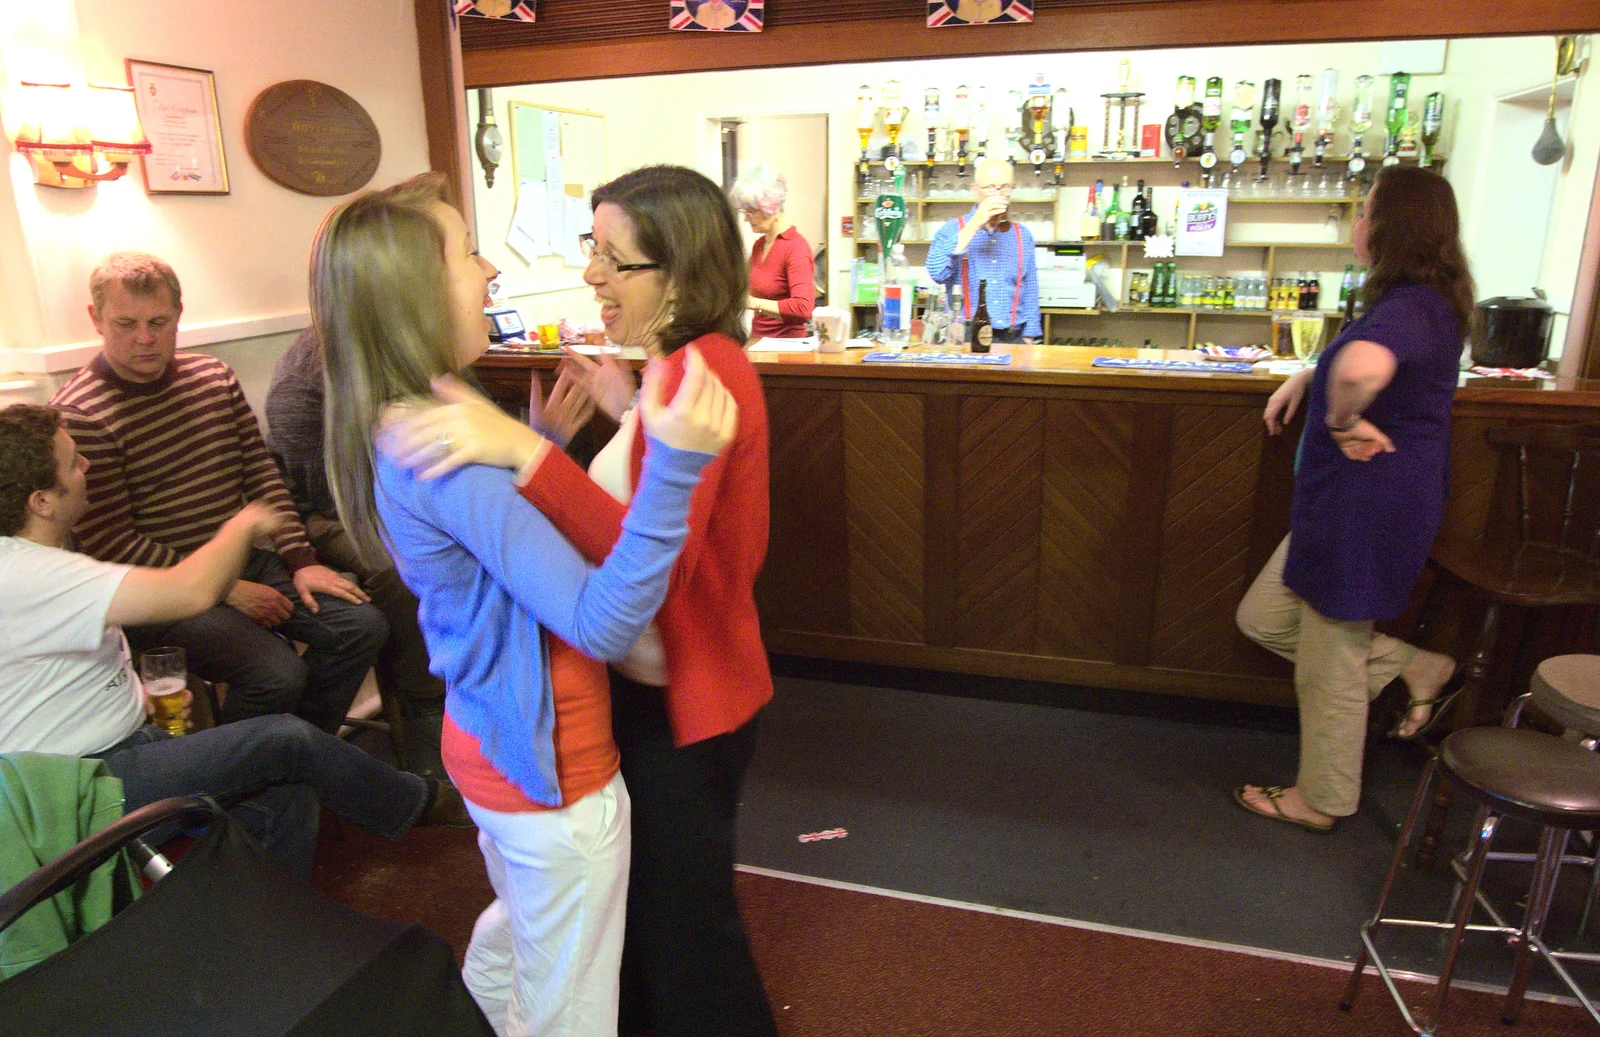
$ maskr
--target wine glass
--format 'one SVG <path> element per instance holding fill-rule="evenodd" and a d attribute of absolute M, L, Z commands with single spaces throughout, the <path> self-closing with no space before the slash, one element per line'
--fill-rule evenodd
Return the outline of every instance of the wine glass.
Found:
<path fill-rule="evenodd" d="M 1294 352 L 1297 358 L 1308 364 L 1320 352 L 1325 324 L 1323 317 L 1319 314 L 1311 316 L 1294 316 L 1291 328 L 1291 333 Z"/>

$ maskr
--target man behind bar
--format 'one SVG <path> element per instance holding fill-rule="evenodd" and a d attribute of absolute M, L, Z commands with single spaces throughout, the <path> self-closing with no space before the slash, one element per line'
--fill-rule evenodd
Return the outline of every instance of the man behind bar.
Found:
<path fill-rule="evenodd" d="M 977 305 L 979 281 L 987 281 L 987 306 L 993 330 L 993 341 L 1007 343 L 1036 342 L 1043 336 L 1033 236 L 1023 225 L 1007 218 L 1014 181 L 1012 164 L 1002 159 L 987 156 L 974 166 L 974 194 L 979 201 L 967 215 L 946 222 L 935 235 L 928 252 L 926 267 L 930 279 L 945 286 L 962 285 L 964 319 L 969 321 Z"/>

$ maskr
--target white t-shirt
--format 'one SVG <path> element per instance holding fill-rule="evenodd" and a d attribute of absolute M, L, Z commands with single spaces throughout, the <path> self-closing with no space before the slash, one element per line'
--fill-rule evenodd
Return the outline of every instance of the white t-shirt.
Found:
<path fill-rule="evenodd" d="M 131 567 L 98 561 L 82 554 L 45 546 L 17 537 L 0 537 L 0 752 L 32 751 L 78 756 L 107 749 L 132 733 L 144 722 L 143 697 L 121 629 L 105 622 L 112 598 Z"/>

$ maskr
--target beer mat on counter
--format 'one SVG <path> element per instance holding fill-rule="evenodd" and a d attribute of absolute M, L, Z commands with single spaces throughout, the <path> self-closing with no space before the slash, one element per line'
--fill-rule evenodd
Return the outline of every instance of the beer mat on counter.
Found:
<path fill-rule="evenodd" d="M 1011 360 L 1011 354 L 939 353 L 886 352 L 869 352 L 862 357 L 862 363 L 915 363 L 1002 366 L 1008 365 Z"/>
<path fill-rule="evenodd" d="M 1539 368 L 1520 368 L 1475 366 L 1470 369 L 1471 373 L 1488 377 L 1503 377 L 1517 379 L 1554 379 L 1557 375 Z"/>
<path fill-rule="evenodd" d="M 1226 362 L 1148 358 L 1096 357 L 1091 366 L 1118 369 L 1142 369 L 1181 372 L 1210 373 L 1251 373 L 1254 367 L 1248 362 Z"/>
<path fill-rule="evenodd" d="M 1232 347 L 1212 345 L 1205 345 L 1196 349 L 1203 359 L 1213 361 L 1256 361 L 1269 358 L 1273 355 L 1270 350 L 1259 346 Z"/>
<path fill-rule="evenodd" d="M 813 352 L 818 349 L 819 339 L 814 335 L 797 338 L 758 338 L 751 342 L 747 348 L 751 352 L 786 353 Z"/>

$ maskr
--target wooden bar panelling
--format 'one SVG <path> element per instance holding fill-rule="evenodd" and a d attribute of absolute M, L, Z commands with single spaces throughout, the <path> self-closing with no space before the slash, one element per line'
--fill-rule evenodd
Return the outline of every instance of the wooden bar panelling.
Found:
<path fill-rule="evenodd" d="M 1238 634 L 1233 614 L 1247 586 L 1287 530 L 1298 423 L 1277 437 L 1266 436 L 1260 412 L 1277 380 L 1260 376 L 1103 373 L 1087 366 L 1098 351 L 1045 347 L 1018 351 L 1013 367 L 987 370 L 863 367 L 855 355 L 763 359 L 758 365 L 766 391 L 771 433 L 772 541 L 756 594 L 767 644 L 773 652 L 1201 697 L 1285 704 L 1294 701 L 1290 666 Z M 1565 381 L 1554 387 L 1511 388 L 1502 382 L 1473 381 L 1457 394 L 1452 433 L 1451 490 L 1442 537 L 1475 537 L 1515 499 L 1508 473 L 1483 433 L 1502 423 L 1600 421 L 1600 384 Z M 478 375 L 499 401 L 525 400 L 529 370 L 555 364 L 544 357 L 497 357 L 478 364 Z M 1440 627 L 1435 647 L 1449 648 L 1450 625 Z"/>
<path fill-rule="evenodd" d="M 924 436 L 923 398 L 913 393 L 842 393 L 850 628 L 855 636 L 914 643 L 924 641 Z"/>

